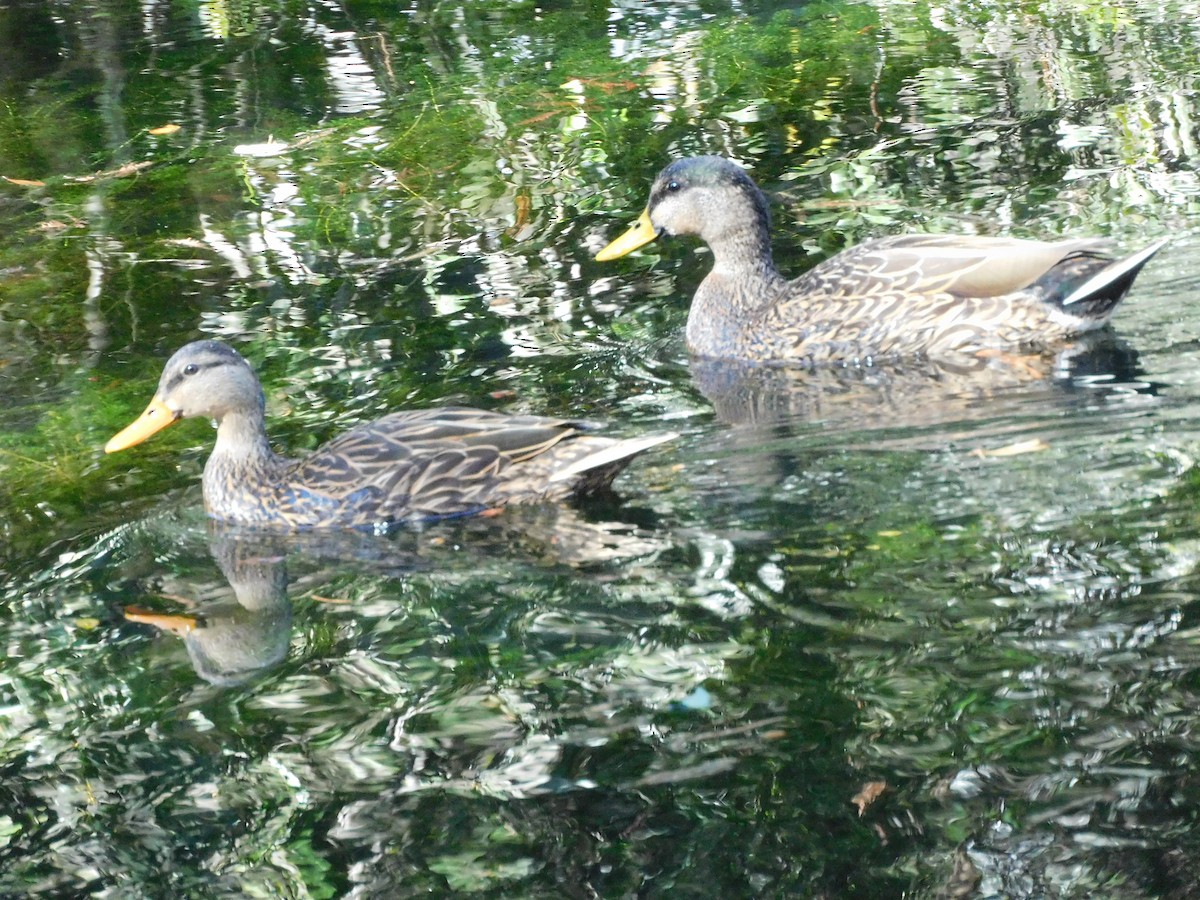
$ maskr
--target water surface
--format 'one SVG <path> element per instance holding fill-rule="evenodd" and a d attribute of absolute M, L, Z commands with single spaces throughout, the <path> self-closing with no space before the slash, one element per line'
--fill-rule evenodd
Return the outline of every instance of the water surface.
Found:
<path fill-rule="evenodd" d="M 0 712 L 0 893 L 117 896 L 714 896 L 1186 897 L 1194 872 L 1198 380 L 1195 3 L 896 3 L 871 3 L 247 4 L 14 3 L 0 11 L 0 452 Z M 903 366 L 812 374 L 693 364 L 681 343 L 688 302 L 708 259 L 689 242 L 660 242 L 631 260 L 600 266 L 590 257 L 640 211 L 651 177 L 672 156 L 718 152 L 744 163 L 773 197 L 778 264 L 792 272 L 865 237 L 904 231 L 1106 236 L 1127 251 L 1171 236 L 1117 315 L 1112 333 L 1038 360 L 1035 372 Z M 275 442 L 297 453 L 387 409 L 441 403 L 603 419 L 616 434 L 681 433 L 622 475 L 615 498 L 374 535 L 284 536 L 218 528 L 204 521 L 197 484 L 212 429 L 190 421 L 109 459 L 103 441 L 142 409 L 171 350 L 201 336 L 233 341 L 263 375 Z"/>

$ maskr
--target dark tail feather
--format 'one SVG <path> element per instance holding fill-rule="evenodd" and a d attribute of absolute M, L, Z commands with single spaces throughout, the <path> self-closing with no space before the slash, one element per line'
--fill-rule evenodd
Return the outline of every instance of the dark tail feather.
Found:
<path fill-rule="evenodd" d="M 1124 258 L 1110 262 L 1090 275 L 1060 302 L 1064 310 L 1076 303 L 1080 305 L 1069 312 L 1088 318 L 1105 318 L 1127 293 L 1143 266 L 1167 243 L 1167 239 L 1161 239 L 1142 250 Z"/>

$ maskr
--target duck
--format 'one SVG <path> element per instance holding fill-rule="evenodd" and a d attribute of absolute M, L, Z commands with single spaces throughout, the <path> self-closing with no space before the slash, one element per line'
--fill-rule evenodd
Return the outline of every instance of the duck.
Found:
<path fill-rule="evenodd" d="M 480 513 L 513 504 L 565 501 L 604 491 L 623 468 L 641 452 L 678 436 L 672 433 L 618 439 L 589 433 L 595 423 L 529 415 L 512 415 L 458 406 L 395 412 L 349 430 L 299 460 L 275 454 L 268 439 L 265 422 L 265 397 L 259 378 L 239 351 L 218 340 L 199 340 L 181 347 L 167 361 L 155 393 L 142 415 L 106 442 L 106 454 L 128 449 L 183 418 L 206 417 L 217 422 L 216 442 L 201 477 L 206 514 L 217 522 L 298 530 L 337 527 L 380 529 L 397 522 L 429 520 Z"/>
<path fill-rule="evenodd" d="M 1129 256 L 1113 259 L 1102 239 L 1078 238 L 1046 242 L 996 236 L 911 234 L 874 239 L 844 250 L 792 280 L 780 273 L 772 260 L 768 201 L 745 170 L 723 156 L 698 156 L 672 161 L 654 180 L 646 208 L 630 228 L 595 255 L 600 263 L 622 257 L 663 236 L 697 235 L 713 253 L 712 268 L 694 293 L 686 326 L 686 344 L 693 356 L 766 363 L 857 364 L 906 357 L 1004 353 L 1059 346 L 1105 325 L 1143 267 L 1167 241 L 1160 240 Z"/>

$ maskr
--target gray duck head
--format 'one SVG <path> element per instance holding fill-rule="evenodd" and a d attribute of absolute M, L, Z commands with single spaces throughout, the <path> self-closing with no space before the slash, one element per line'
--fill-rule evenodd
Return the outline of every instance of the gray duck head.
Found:
<path fill-rule="evenodd" d="M 105 453 L 112 453 L 135 445 L 183 417 L 207 417 L 220 421 L 232 413 L 262 421 L 266 403 L 259 380 L 244 358 L 235 350 L 218 341 L 205 340 L 186 344 L 171 357 L 164 368 L 155 396 L 140 417 L 111 439 L 105 446 Z"/>
<path fill-rule="evenodd" d="M 662 170 L 653 183 L 647 207 L 635 225 L 596 255 L 597 261 L 606 261 L 622 257 L 662 235 L 697 235 L 719 255 L 724 244 L 745 243 L 747 238 L 757 247 L 765 247 L 770 222 L 766 198 L 745 171 L 729 160 L 716 156 L 698 156 L 675 161 Z"/>

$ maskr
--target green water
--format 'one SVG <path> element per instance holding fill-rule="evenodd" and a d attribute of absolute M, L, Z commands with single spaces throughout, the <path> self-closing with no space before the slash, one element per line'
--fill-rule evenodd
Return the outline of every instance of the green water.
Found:
<path fill-rule="evenodd" d="M 59 2 L 0 3 L 0 631 L 0 896 L 995 897 L 1188 897 L 1196 883 L 1200 665 L 1200 474 L 1198 83 L 1200 2 L 1168 2 L 550 3 Z M 905 231 L 1107 236 L 1128 251 L 1169 235 L 1102 339 L 1042 361 L 1046 377 L 1010 383 L 919 367 L 851 373 L 753 373 L 690 362 L 681 339 L 689 299 L 708 262 L 690 241 L 659 242 L 632 259 L 601 266 L 590 257 L 640 212 L 652 176 L 673 156 L 720 152 L 746 165 L 774 199 L 777 263 L 792 272 L 865 237 Z M 375 535 L 264 535 L 207 524 L 197 485 L 213 432 L 192 420 L 111 458 L 99 448 L 146 405 L 167 355 L 198 336 L 232 341 L 263 375 L 274 442 L 296 453 L 389 409 L 450 403 L 603 420 L 614 434 L 681 433 L 635 462 L 611 499 Z M 195 617 L 201 626 L 179 635 L 140 621 L 145 612 Z M 1028 440 L 1034 453 L 981 455 Z"/>

